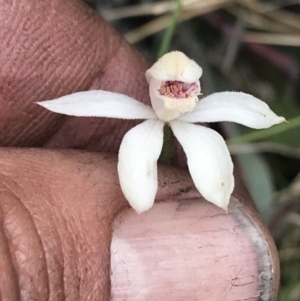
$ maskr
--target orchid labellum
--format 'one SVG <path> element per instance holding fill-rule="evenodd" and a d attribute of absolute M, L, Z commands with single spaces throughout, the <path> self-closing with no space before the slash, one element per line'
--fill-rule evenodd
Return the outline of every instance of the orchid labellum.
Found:
<path fill-rule="evenodd" d="M 199 101 L 198 97 L 201 90 L 199 81 L 203 69 L 181 52 L 175 51 L 166 54 L 155 63 L 146 73 L 152 107 L 143 104 L 137 100 L 125 95 L 101 90 L 80 92 L 58 98 L 54 100 L 39 102 L 38 104 L 53 112 L 74 116 L 90 116 L 129 119 L 147 119 L 145 121 L 128 131 L 122 141 L 119 152 L 118 171 L 121 188 L 130 205 L 139 213 L 150 209 L 154 202 L 158 187 L 157 174 L 157 162 L 163 146 L 163 130 L 165 123 L 169 124 L 174 134 L 186 153 L 189 171 L 196 187 L 206 200 L 226 210 L 234 187 L 233 164 L 224 140 L 217 132 L 204 126 L 192 124 L 196 123 L 225 121 L 236 122 L 255 129 L 267 128 L 286 120 L 278 116 L 262 101 L 248 94 L 237 92 L 227 92 L 215 93 L 203 98 Z"/>

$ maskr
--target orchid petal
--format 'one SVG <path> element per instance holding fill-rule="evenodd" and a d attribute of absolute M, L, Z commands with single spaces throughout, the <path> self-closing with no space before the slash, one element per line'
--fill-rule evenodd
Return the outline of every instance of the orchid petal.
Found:
<path fill-rule="evenodd" d="M 157 118 L 152 108 L 126 95 L 100 90 L 95 90 L 93 91 L 88 91 L 80 92 L 68 95 L 49 101 L 38 102 L 38 104 L 53 112 L 74 116 L 97 117 L 103 117 L 127 119 L 152 119 Z"/>
<path fill-rule="evenodd" d="M 139 213 L 147 210 L 151 208 L 154 202 L 156 193 L 158 188 L 157 173 L 157 161 L 161 152 L 163 143 L 163 131 L 164 123 L 159 120 L 147 120 L 130 130 L 124 137 L 120 147 L 119 154 L 118 171 L 121 188 L 126 198 L 132 207 Z"/>
<path fill-rule="evenodd" d="M 258 99 L 251 95 L 240 92 L 221 92 L 212 94 L 200 100 L 199 102 L 193 111 L 182 115 L 177 119 L 187 122 L 212 122 L 229 121 L 238 123 L 256 129 L 267 128 L 279 123 L 286 122 L 285 118 L 277 116 L 269 107 L 266 103 Z"/>
<path fill-rule="evenodd" d="M 233 164 L 224 140 L 223 139 L 220 134 L 206 127 L 177 121 L 171 121 L 170 124 L 174 134 L 186 153 L 188 166 L 190 173 L 196 187 L 206 200 L 226 210 L 234 187 Z"/>

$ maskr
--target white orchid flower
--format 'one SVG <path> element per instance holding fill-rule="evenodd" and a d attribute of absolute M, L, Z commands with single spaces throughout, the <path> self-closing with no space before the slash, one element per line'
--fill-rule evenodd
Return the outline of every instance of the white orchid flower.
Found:
<path fill-rule="evenodd" d="M 157 172 L 157 162 L 163 146 L 163 127 L 168 122 L 174 134 L 186 153 L 189 171 L 196 187 L 206 200 L 226 210 L 234 187 L 233 164 L 224 140 L 217 132 L 204 126 L 192 124 L 196 123 L 226 121 L 236 122 L 255 129 L 266 128 L 285 121 L 284 117 L 279 117 L 269 108 L 267 104 L 252 96 L 241 92 L 229 92 L 215 93 L 203 98 L 198 103 L 198 96 L 200 92 L 200 79 L 203 69 L 181 52 L 175 51 L 165 55 L 154 64 L 145 74 L 148 82 L 152 108 L 126 95 L 100 90 L 75 93 L 52 100 L 37 103 L 53 112 L 74 116 L 86 116 L 128 119 L 147 119 L 145 121 L 128 131 L 122 141 L 119 152 L 118 171 L 121 189 L 131 206 L 139 213 L 150 209 L 154 202 L 158 187 Z"/>

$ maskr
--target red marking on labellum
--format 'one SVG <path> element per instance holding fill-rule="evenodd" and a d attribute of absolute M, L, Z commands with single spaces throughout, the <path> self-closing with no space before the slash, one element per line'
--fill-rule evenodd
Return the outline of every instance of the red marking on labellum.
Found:
<path fill-rule="evenodd" d="M 198 83 L 192 82 L 194 83 L 186 83 L 178 81 L 165 81 L 167 82 L 163 82 L 158 92 L 162 95 L 166 97 L 175 98 L 179 99 L 182 98 L 189 98 L 194 96 L 198 94 L 199 92 L 199 88 L 197 84 Z"/>

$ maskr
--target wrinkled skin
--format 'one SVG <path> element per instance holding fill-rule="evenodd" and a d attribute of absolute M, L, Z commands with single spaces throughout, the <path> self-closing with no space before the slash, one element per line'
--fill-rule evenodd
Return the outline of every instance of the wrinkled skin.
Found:
<path fill-rule="evenodd" d="M 42 108 L 33 104 L 36 101 L 51 99 L 77 91 L 99 88 L 126 94 L 149 104 L 148 88 L 144 75 L 145 70 L 148 66 L 144 58 L 132 48 L 110 27 L 91 10 L 79 1 L 61 1 L 57 0 L 45 1 L 34 0 L 10 1 L 0 0 L 1 29 L 0 33 L 1 45 L 1 93 L 0 97 L 1 111 L 0 145 L 4 146 L 39 147 L 57 147 L 83 149 L 114 152 L 118 150 L 121 138 L 134 123 L 114 120 L 93 118 L 72 118 L 48 112 Z"/>
<path fill-rule="evenodd" d="M 149 104 L 148 88 L 144 75 L 148 65 L 144 58 L 123 40 L 120 36 L 86 5 L 76 0 L 9 0 L 0 0 L 0 72 L 1 76 L 0 93 L 0 146 L 21 148 L 4 148 L 0 149 L 0 194 L 0 288 L 2 300 L 85 300 L 108 300 L 110 293 L 110 244 L 114 217 L 128 206 L 120 190 L 116 170 L 116 157 L 103 152 L 116 153 L 125 132 L 137 122 L 99 118 L 75 118 L 51 113 L 33 103 L 78 91 L 98 88 L 123 93 Z M 198 196 L 187 173 L 174 169 L 161 168 L 160 189 L 158 193 L 158 200 L 172 199 L 179 200 L 185 191 L 185 198 Z M 97 151 L 97 154 L 69 150 L 57 151 L 44 148 L 76 149 Z M 43 149 L 28 149 L 24 147 L 43 147 Z"/>

